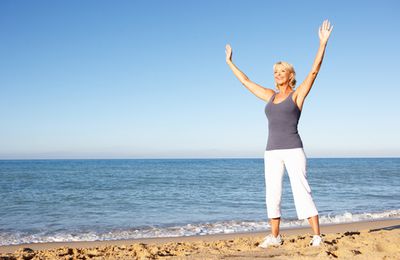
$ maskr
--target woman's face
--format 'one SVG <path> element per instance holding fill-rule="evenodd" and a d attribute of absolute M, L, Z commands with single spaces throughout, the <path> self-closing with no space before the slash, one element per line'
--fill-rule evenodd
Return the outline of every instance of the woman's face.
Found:
<path fill-rule="evenodd" d="M 276 66 L 275 70 L 274 71 L 274 76 L 275 82 L 279 85 L 284 85 L 289 84 L 290 78 L 291 73 L 284 67 L 282 66 Z"/>

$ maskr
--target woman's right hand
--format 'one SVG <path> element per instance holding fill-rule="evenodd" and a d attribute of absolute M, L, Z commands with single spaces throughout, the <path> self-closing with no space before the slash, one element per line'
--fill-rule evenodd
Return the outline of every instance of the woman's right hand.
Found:
<path fill-rule="evenodd" d="M 226 44 L 226 51 L 225 49 L 226 57 L 226 61 L 227 63 L 232 61 L 232 50 L 230 45 L 228 44 Z"/>

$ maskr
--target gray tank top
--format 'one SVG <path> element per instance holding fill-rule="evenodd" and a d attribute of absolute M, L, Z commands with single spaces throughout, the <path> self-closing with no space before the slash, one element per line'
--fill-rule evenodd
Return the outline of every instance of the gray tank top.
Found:
<path fill-rule="evenodd" d="M 267 143 L 266 150 L 282 149 L 286 149 L 304 147 L 297 128 L 298 123 L 301 113 L 301 111 L 295 103 L 292 98 L 294 91 L 292 91 L 285 100 L 277 104 L 273 103 L 275 97 L 277 93 L 273 94 L 266 106 L 265 111 L 268 121 L 268 128 L 269 130 Z"/>

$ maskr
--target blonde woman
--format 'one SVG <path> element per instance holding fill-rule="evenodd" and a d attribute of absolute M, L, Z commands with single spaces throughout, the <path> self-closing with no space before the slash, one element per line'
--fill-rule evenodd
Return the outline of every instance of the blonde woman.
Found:
<path fill-rule="evenodd" d="M 253 82 L 232 63 L 232 50 L 230 45 L 226 45 L 226 62 L 243 85 L 256 96 L 266 102 L 265 112 L 268 120 L 268 127 L 269 131 L 266 149 L 264 153 L 264 157 L 267 212 L 271 227 L 271 232 L 258 247 L 266 248 L 272 245 L 281 245 L 282 241 L 279 231 L 281 212 L 282 181 L 285 167 L 289 176 L 298 219 L 308 219 L 314 233 L 310 245 L 318 247 L 321 243 L 320 230 L 318 214 L 307 179 L 306 168 L 306 155 L 303 149 L 303 144 L 297 129 L 299 119 L 305 99 L 310 91 L 320 69 L 328 40 L 333 28 L 326 19 L 319 28 L 318 34 L 320 42 L 318 51 L 310 72 L 302 83 L 295 89 L 296 81 L 294 68 L 291 64 L 281 61 L 274 64 L 273 68 L 276 92 L 272 89 L 263 87 Z"/>

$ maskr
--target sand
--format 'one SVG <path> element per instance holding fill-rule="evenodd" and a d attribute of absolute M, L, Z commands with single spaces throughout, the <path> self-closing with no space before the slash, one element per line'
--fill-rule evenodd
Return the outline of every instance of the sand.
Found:
<path fill-rule="evenodd" d="M 71 242 L 37 243 L 6 246 L 0 246 L 0 259 L 143 259 L 264 259 L 268 258 L 281 259 L 400 259 L 400 219 L 358 222 L 330 225 L 321 225 L 321 231 L 324 242 L 320 247 L 312 247 L 308 245 L 312 236 L 310 228 L 281 229 L 283 244 L 265 249 L 257 247 L 268 232 L 255 232 L 214 235 L 161 238 L 87 242 Z"/>

